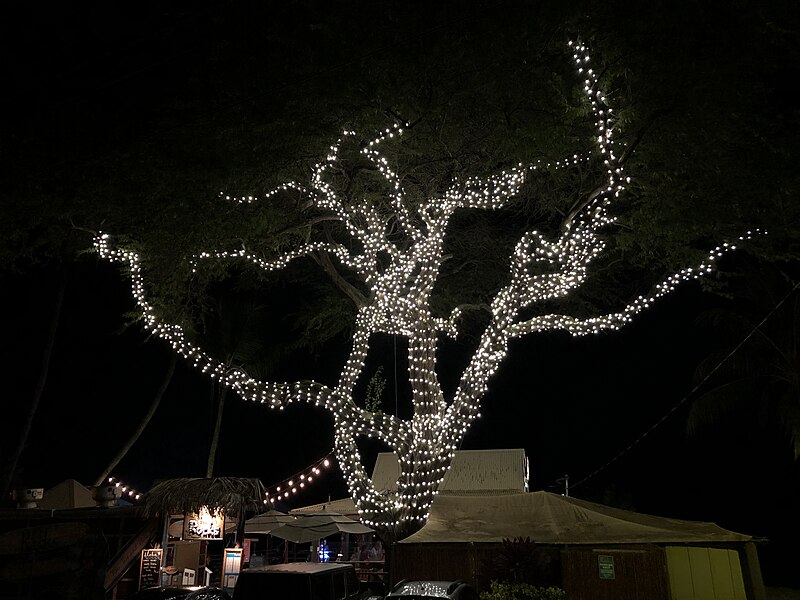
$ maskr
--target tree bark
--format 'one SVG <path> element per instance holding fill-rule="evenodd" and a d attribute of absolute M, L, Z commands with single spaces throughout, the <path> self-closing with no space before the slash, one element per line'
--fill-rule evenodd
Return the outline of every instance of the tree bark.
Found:
<path fill-rule="evenodd" d="M 177 360 L 177 354 L 172 352 L 169 366 L 160 386 L 154 397 L 150 407 L 138 426 L 118 453 L 111 461 L 100 475 L 95 480 L 94 486 L 100 486 L 118 464 L 127 454 L 140 437 L 144 430 L 151 420 L 158 407 L 173 376 Z"/>
<path fill-rule="evenodd" d="M 225 401 L 228 389 L 228 386 L 222 385 L 219 394 L 219 399 L 216 420 L 207 462 L 206 478 L 211 478 L 213 475 L 215 460 L 218 447 Z"/>

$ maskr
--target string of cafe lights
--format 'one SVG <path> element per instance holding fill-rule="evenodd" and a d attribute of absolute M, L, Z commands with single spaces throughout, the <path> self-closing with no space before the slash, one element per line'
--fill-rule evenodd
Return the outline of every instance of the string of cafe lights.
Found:
<path fill-rule="evenodd" d="M 113 484 L 116 488 L 120 490 L 121 498 L 125 498 L 127 500 L 133 500 L 138 501 L 144 493 L 136 490 L 119 479 L 110 475 L 107 480 L 108 484 Z"/>
<path fill-rule="evenodd" d="M 274 503 L 280 499 L 292 496 L 307 488 L 311 484 L 323 473 L 323 469 L 330 467 L 334 458 L 332 452 L 277 484 L 266 487 L 264 504 Z M 120 497 L 129 500 L 139 501 L 145 493 L 135 489 L 118 478 L 110 475 L 107 479 L 108 485 L 113 485 L 120 490 Z"/>
<path fill-rule="evenodd" d="M 333 212 L 358 243 L 348 247 L 332 242 L 312 242 L 270 261 L 246 250 L 203 252 L 191 261 L 196 270 L 201 260 L 246 260 L 268 273 L 283 268 L 291 261 L 318 251 L 328 251 L 370 288 L 369 302 L 357 312 L 351 351 L 334 389 L 314 381 L 283 383 L 259 381 L 218 361 L 187 340 L 181 326 L 161 322 L 147 299 L 139 255 L 132 251 L 110 247 L 108 234 L 99 234 L 94 243 L 102 258 L 126 265 L 131 279 L 131 288 L 147 329 L 171 344 L 174 350 L 193 362 L 196 367 L 248 399 L 280 410 L 294 401 L 323 407 L 334 415 L 334 451 L 361 518 L 368 525 L 397 525 L 405 521 L 424 521 L 441 482 L 467 429 L 480 415 L 480 402 L 512 339 L 534 332 L 561 329 L 578 336 L 618 328 L 679 284 L 711 272 L 717 259 L 736 246 L 728 243 L 713 249 L 701 265 L 675 273 L 620 311 L 586 319 L 553 313 L 519 321 L 520 312 L 538 302 L 564 297 L 585 282 L 591 263 L 606 247 L 598 232 L 614 221 L 607 209 L 628 182 L 614 149 L 612 112 L 598 83 L 586 46 L 570 42 L 574 61 L 595 121 L 597 153 L 586 158 L 576 156 L 553 164 L 519 165 L 488 178 L 456 179 L 445 193 L 422 202 L 413 214 L 405 202 L 400 178 L 379 150 L 383 142 L 403 135 L 404 127 L 395 123 L 357 150 L 382 174 L 388 186 L 388 207 L 364 199 L 350 204 L 339 197 L 328 177 L 339 163 L 342 147 L 358 141 L 353 131 L 346 131 L 331 147 L 326 158 L 314 167 L 309 187 L 290 182 L 262 199 L 290 189 L 307 197 L 317 208 Z M 584 161 L 596 161 L 606 177 L 596 194 L 565 224 L 553 242 L 535 230 L 523 235 L 510 258 L 510 282 L 492 300 L 490 321 L 450 403 L 446 401 L 435 372 L 437 334 L 458 335 L 458 306 L 445 318 L 431 315 L 429 300 L 443 259 L 444 239 L 451 216 L 459 209 L 501 209 L 515 196 L 528 176 Z M 375 332 L 408 338 L 409 372 L 414 412 L 410 421 L 357 407 L 353 397 L 356 382 L 363 371 L 371 337 Z M 356 442 L 359 436 L 378 439 L 396 451 L 400 468 L 395 491 L 376 490 L 364 468 Z M 257 202 L 259 197 L 229 198 L 238 202 Z M 533 265 L 547 268 L 544 273 L 531 273 Z M 399 233 L 405 238 L 401 245 L 392 241 Z M 281 486 L 284 497 L 293 492 Z"/>
<path fill-rule="evenodd" d="M 317 480 L 318 477 L 322 475 L 324 469 L 330 467 L 334 458 L 332 453 L 329 454 L 304 469 L 285 479 L 279 483 L 266 488 L 264 503 L 273 505 L 280 500 L 286 500 L 306 489 Z"/>

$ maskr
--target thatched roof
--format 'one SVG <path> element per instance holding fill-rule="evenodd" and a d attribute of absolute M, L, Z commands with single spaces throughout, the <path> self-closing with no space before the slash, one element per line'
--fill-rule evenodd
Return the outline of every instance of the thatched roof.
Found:
<path fill-rule="evenodd" d="M 165 480 L 157 484 L 144 496 L 141 511 L 148 517 L 173 513 L 197 512 L 200 507 L 221 508 L 226 514 L 238 514 L 248 508 L 257 508 L 262 506 L 265 495 L 265 491 L 261 482 L 255 478 L 217 477 L 213 478 L 180 478 Z"/>

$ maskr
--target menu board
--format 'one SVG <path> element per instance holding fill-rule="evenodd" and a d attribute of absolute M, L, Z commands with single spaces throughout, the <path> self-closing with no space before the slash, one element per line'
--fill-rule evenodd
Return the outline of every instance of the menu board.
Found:
<path fill-rule="evenodd" d="M 160 584 L 160 576 L 162 557 L 162 549 L 145 549 L 141 551 L 140 565 L 139 588 L 140 590 L 145 588 L 159 586 Z"/>

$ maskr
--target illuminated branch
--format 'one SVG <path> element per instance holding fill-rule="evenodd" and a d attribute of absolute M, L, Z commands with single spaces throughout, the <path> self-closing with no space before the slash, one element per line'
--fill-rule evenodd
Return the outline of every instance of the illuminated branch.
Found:
<path fill-rule="evenodd" d="M 381 144 L 404 133 L 398 124 L 357 147 L 359 152 L 384 179 L 385 195 L 352 201 L 350 186 L 340 195 L 334 174 L 350 173 L 339 157 L 345 144 L 353 145 L 355 134 L 348 130 L 332 145 L 326 159 L 315 166 L 307 188 L 291 182 L 267 194 L 261 202 L 283 192 L 297 192 L 327 220 L 338 220 L 352 239 L 345 245 L 331 241 L 312 241 L 269 261 L 247 250 L 203 252 L 192 261 L 195 269 L 205 260 L 242 260 L 268 272 L 285 268 L 291 261 L 307 255 L 317 260 L 358 307 L 351 350 L 334 389 L 312 381 L 277 383 L 260 381 L 228 367 L 187 341 L 180 326 L 161 324 L 145 298 L 140 263 L 135 253 L 110 248 L 107 235 L 95 238 L 100 256 L 125 265 L 130 272 L 133 294 L 145 319 L 145 326 L 213 378 L 237 391 L 243 397 L 279 409 L 294 401 L 324 407 L 334 415 L 335 452 L 351 494 L 365 523 L 388 527 L 404 522 L 423 522 L 456 450 L 472 422 L 479 417 L 480 402 L 491 378 L 505 358 L 510 340 L 533 332 L 558 329 L 579 335 L 617 328 L 679 284 L 710 271 L 714 261 L 733 245 L 716 248 L 702 265 L 671 276 L 619 312 L 583 319 L 567 315 L 549 314 L 520 321 L 520 312 L 542 302 L 560 299 L 585 283 L 592 263 L 606 247 L 598 232 L 614 221 L 607 209 L 624 189 L 623 161 L 615 154 L 612 117 L 584 46 L 570 44 L 594 120 L 596 151 L 589 157 L 574 156 L 550 165 L 519 165 L 492 177 L 455 180 L 445 193 L 416 204 L 408 203 L 398 174 L 380 152 Z M 456 336 L 461 310 L 479 307 L 467 305 L 455 308 L 446 318 L 432 316 L 429 302 L 444 259 L 444 240 L 454 211 L 468 209 L 499 210 L 515 197 L 526 178 L 552 169 L 567 168 L 591 160 L 603 169 L 601 184 L 571 208 L 553 240 L 534 230 L 523 234 L 509 259 L 510 278 L 489 305 L 490 320 L 452 398 L 445 398 L 436 374 L 438 335 Z M 413 415 L 409 421 L 359 408 L 354 397 L 374 333 L 407 337 Z M 401 473 L 393 490 L 376 490 L 363 466 L 357 443 L 360 437 L 376 438 L 396 450 Z M 339 273 L 330 256 L 359 280 L 361 291 Z M 249 196 L 235 200 L 244 204 L 259 200 Z"/>

